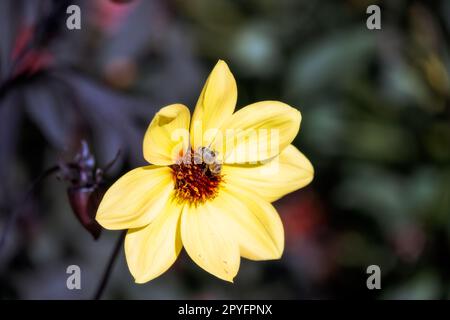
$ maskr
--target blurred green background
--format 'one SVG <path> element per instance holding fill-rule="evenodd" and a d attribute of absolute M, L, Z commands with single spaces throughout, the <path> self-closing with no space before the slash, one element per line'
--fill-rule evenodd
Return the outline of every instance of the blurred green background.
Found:
<path fill-rule="evenodd" d="M 280 100 L 300 109 L 303 118 L 300 132 L 294 143 L 313 163 L 316 173 L 312 184 L 276 202 L 286 233 L 286 250 L 281 260 L 269 262 L 243 261 L 234 285 L 218 280 L 197 267 L 183 252 L 174 266 L 164 275 L 145 285 L 135 285 L 121 253 L 103 298 L 143 299 L 202 298 L 328 299 L 333 298 L 407 299 L 446 299 L 450 298 L 450 1 L 356 1 L 259 0 L 123 1 L 97 0 L 91 1 L 7 0 L 0 3 L 0 231 L 7 234 L 0 248 L 0 299 L 69 299 L 92 298 L 119 232 L 104 231 L 98 242 L 79 224 L 69 204 L 66 189 L 71 183 L 50 177 L 26 194 L 33 181 L 48 168 L 71 158 L 79 147 L 81 138 L 87 139 L 99 167 L 104 167 L 120 149 L 120 158 L 106 175 L 105 183 L 109 184 L 130 169 L 143 164 L 141 144 L 146 127 L 156 111 L 164 105 L 177 102 L 193 107 L 206 77 L 218 59 L 226 60 L 238 82 L 238 107 L 260 100 Z M 82 8 L 82 30 L 69 31 L 65 27 L 65 8 L 74 2 Z M 82 273 L 82 290 L 66 289 L 66 267 L 72 264 L 80 265 Z M 379 265 L 382 273 L 381 290 L 368 290 L 366 268 L 371 264 Z M 366 9 L 371 3 L 381 6 L 381 30 L 368 30 Z"/>

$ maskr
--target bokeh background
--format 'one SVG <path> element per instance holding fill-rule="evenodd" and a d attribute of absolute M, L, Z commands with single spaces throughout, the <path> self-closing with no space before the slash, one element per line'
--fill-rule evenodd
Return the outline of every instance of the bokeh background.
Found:
<path fill-rule="evenodd" d="M 121 252 L 103 297 L 126 299 L 218 298 L 317 299 L 340 298 L 401 299 L 450 299 L 450 1 L 407 0 L 392 1 L 224 0 L 134 0 L 128 1 L 0 0 L 0 299 L 92 299 L 119 233 L 105 230 L 96 242 L 80 223 L 70 205 L 66 189 L 78 182 L 56 174 L 41 179 L 48 169 L 71 161 L 85 138 L 99 167 L 104 167 L 121 151 L 119 158 L 107 172 L 102 180 L 106 186 L 130 169 L 144 164 L 141 148 L 143 134 L 154 113 L 163 105 L 179 102 L 193 107 L 207 75 L 218 59 L 226 59 L 237 80 L 239 92 L 238 105 L 269 99 L 280 100 L 298 108 L 303 117 L 301 130 L 294 143 L 315 164 L 316 176 L 311 185 L 276 202 L 286 230 L 286 248 L 282 259 L 274 262 L 254 262 L 243 260 L 234 284 L 224 283 L 200 269 L 183 252 L 174 266 L 160 278 L 143 285 L 134 284 Z M 66 7 L 71 4 L 81 5 L 82 29 L 70 31 L 66 28 Z M 72 264 L 80 265 L 82 274 L 82 290 L 66 289 L 66 267 Z M 371 3 L 381 6 L 382 30 L 368 30 L 366 9 Z M 381 290 L 368 290 L 366 268 L 372 264 L 380 265 L 382 273 Z"/>

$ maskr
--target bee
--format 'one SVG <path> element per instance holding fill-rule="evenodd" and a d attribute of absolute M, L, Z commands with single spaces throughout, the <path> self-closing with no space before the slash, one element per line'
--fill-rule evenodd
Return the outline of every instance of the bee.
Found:
<path fill-rule="evenodd" d="M 199 147 L 195 153 L 194 151 L 194 157 L 193 155 L 194 163 L 197 164 L 205 164 L 204 173 L 209 170 L 213 175 L 218 175 L 220 172 L 222 167 L 217 158 L 217 153 L 210 149 L 206 147 Z"/>

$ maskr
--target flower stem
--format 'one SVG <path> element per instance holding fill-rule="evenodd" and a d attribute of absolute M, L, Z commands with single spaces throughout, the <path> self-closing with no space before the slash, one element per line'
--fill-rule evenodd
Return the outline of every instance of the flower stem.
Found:
<path fill-rule="evenodd" d="M 127 230 L 124 230 L 121 234 L 116 243 L 105 270 L 103 274 L 102 279 L 97 288 L 96 292 L 94 296 L 94 300 L 98 300 L 102 298 L 101 297 L 108 283 L 110 276 L 112 272 L 115 261 L 122 247 L 125 237 Z"/>

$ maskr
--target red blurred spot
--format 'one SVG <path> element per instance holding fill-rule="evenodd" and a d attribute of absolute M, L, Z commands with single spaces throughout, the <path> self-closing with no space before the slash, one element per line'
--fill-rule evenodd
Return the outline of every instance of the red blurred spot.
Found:
<path fill-rule="evenodd" d="M 296 193 L 284 200 L 278 207 L 284 224 L 286 241 L 287 245 L 293 244 L 305 238 L 313 237 L 317 231 L 325 222 L 325 220 L 322 206 L 316 195 L 312 192 L 303 192 Z"/>
<path fill-rule="evenodd" d="M 406 224 L 394 229 L 389 238 L 392 245 L 398 257 L 404 261 L 408 263 L 415 262 L 419 258 L 423 251 L 425 247 L 426 241 L 426 235 L 424 231 L 420 226 L 413 224 Z"/>
<path fill-rule="evenodd" d="M 106 81 L 112 86 L 116 88 L 122 89 L 126 89 L 130 87 L 136 81 L 138 68 L 135 61 L 126 57 L 117 57 L 110 61 L 105 67 L 104 75 Z"/>
<path fill-rule="evenodd" d="M 21 27 L 17 37 L 13 46 L 13 51 L 12 49 L 11 56 L 14 61 L 15 60 L 19 57 L 26 47 L 30 42 L 34 34 L 35 30 L 34 26 L 24 26 L 22 27 Z"/>
<path fill-rule="evenodd" d="M 43 50 L 38 51 L 36 50 L 31 50 L 30 52 L 26 53 L 22 59 L 15 69 L 13 75 L 15 77 L 24 74 L 28 75 L 32 75 L 48 67 L 52 64 L 53 60 L 53 55 L 47 51 Z"/>
<path fill-rule="evenodd" d="M 114 33 L 122 24 L 128 16 L 141 0 L 126 1 L 96 0 L 92 2 L 93 8 L 91 18 L 93 24 L 97 26 L 104 31 Z"/>
<path fill-rule="evenodd" d="M 35 34 L 35 26 L 26 25 L 21 28 L 15 41 L 11 55 L 14 66 L 13 77 L 16 77 L 20 75 L 32 75 L 43 69 L 47 68 L 53 61 L 53 55 L 45 49 L 33 48 L 33 38 Z"/>

